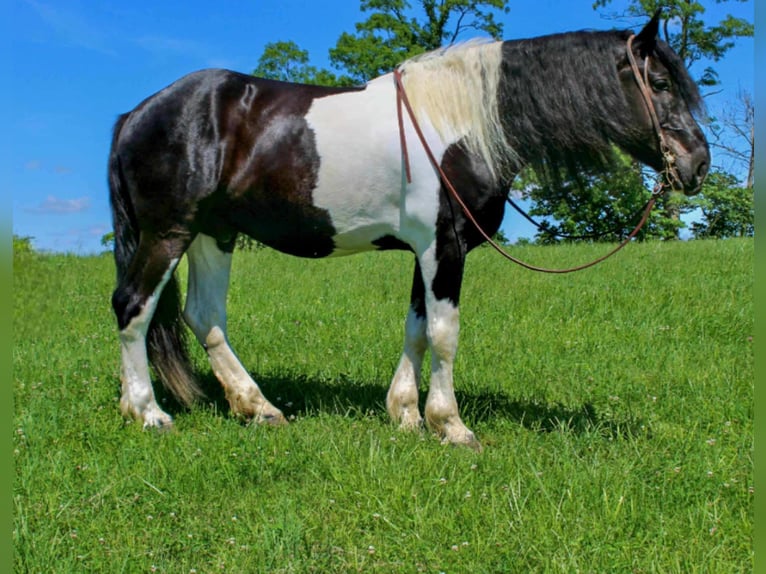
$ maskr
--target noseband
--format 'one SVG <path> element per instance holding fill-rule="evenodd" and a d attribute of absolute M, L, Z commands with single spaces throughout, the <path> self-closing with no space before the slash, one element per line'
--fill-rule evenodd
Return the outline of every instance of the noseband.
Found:
<path fill-rule="evenodd" d="M 564 269 L 551 269 L 534 266 L 513 257 L 499 245 L 485 232 L 448 178 L 427 142 L 413 111 L 403 84 L 401 71 L 395 68 L 393 75 L 396 91 L 398 126 L 405 173 L 407 182 L 411 183 L 411 173 L 406 141 L 402 106 L 406 109 L 408 116 L 428 158 L 446 189 L 459 205 L 467 218 L 474 225 L 481 236 L 497 251 L 505 258 L 527 269 L 547 273 L 562 274 L 582 270 L 593 266 L 607 259 L 619 251 L 633 239 L 648 220 L 651 211 L 658 198 L 665 193 L 668 187 L 682 189 L 682 182 L 676 168 L 675 156 L 667 143 L 651 97 L 651 91 L 648 84 L 649 56 L 644 57 L 644 76 L 642 76 L 632 50 L 632 46 L 635 35 L 631 35 L 627 42 L 627 55 L 635 78 L 651 119 L 654 130 L 657 136 L 664 166 L 659 179 L 653 190 L 652 195 L 643 212 L 641 219 L 633 231 L 617 246 L 605 255 L 586 264 Z"/>
<path fill-rule="evenodd" d="M 653 193 L 655 196 L 662 195 L 668 185 L 674 189 L 683 189 L 683 184 L 677 169 L 675 156 L 667 142 L 665 137 L 651 97 L 651 90 L 649 86 L 649 54 L 644 59 L 644 72 L 642 76 L 633 52 L 632 44 L 636 36 L 632 34 L 627 41 L 627 55 L 635 79 L 645 104 L 658 140 L 659 147 L 662 154 L 664 167 L 660 174 L 661 178 L 655 186 Z"/>

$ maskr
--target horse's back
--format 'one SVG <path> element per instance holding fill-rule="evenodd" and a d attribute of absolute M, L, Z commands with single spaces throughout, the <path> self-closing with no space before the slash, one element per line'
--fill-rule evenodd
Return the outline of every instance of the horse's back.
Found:
<path fill-rule="evenodd" d="M 363 92 L 365 88 L 334 88 L 274 81 L 220 69 L 210 69 L 189 74 L 148 98 L 119 120 L 115 132 L 112 155 L 118 162 L 139 220 L 151 228 L 178 226 L 191 219 L 190 232 L 208 233 L 224 242 L 240 231 L 280 250 L 299 255 L 319 257 L 333 253 L 336 230 L 326 206 L 315 206 L 314 194 L 318 187 L 321 158 L 317 142 L 317 131 L 332 131 L 332 126 L 311 124 L 306 117 L 316 101 Z"/>

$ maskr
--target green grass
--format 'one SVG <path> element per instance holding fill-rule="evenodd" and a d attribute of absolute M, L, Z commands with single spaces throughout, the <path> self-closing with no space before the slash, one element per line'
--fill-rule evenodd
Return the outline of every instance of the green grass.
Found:
<path fill-rule="evenodd" d="M 502 572 L 742 572 L 752 570 L 753 476 L 752 240 L 636 244 L 595 269 L 568 276 L 543 276 L 506 264 L 487 248 L 470 255 L 461 305 L 461 338 L 455 374 L 461 412 L 486 449 L 480 454 L 443 445 L 428 433 L 401 433 L 386 419 L 384 396 L 399 357 L 412 270 L 411 257 L 400 253 L 371 254 L 329 261 L 305 261 L 266 251 L 236 254 L 230 296 L 230 335 L 236 350 L 267 394 L 293 421 L 286 429 L 245 426 L 230 418 L 220 401 L 175 413 L 176 431 L 160 435 L 123 422 L 118 409 L 118 345 L 109 303 L 114 273 L 109 257 L 19 255 L 14 262 L 14 536 L 16 572 L 402 572 L 465 573 Z M 566 266 L 596 257 L 605 246 L 537 247 L 514 248 L 515 253 L 540 265 Z M 194 348 L 201 378 L 212 380 L 201 350 Z"/>

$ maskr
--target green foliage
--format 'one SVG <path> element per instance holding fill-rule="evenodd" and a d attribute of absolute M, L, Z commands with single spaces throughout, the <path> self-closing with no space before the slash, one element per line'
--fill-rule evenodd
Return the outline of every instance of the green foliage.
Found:
<path fill-rule="evenodd" d="M 361 11 L 369 13 L 368 19 L 356 24 L 356 33 L 343 33 L 330 51 L 330 61 L 340 74 L 310 65 L 308 52 L 292 41 L 283 41 L 267 44 L 254 72 L 258 76 L 287 81 L 335 86 L 344 86 L 360 84 L 390 71 L 405 59 L 456 41 L 466 30 L 475 30 L 496 38 L 502 36 L 502 26 L 495 18 L 495 12 L 508 13 L 506 0 L 421 0 L 415 10 L 406 0 L 361 0 L 360 5 Z"/>
<path fill-rule="evenodd" d="M 320 261 L 299 260 L 269 250 L 235 254 L 229 300 L 229 333 L 238 354 L 267 394 L 293 420 L 285 429 L 243 425 L 229 416 L 220 401 L 175 413 L 176 431 L 159 434 L 123 422 L 119 412 L 119 344 L 109 299 L 115 281 L 112 258 L 39 255 L 14 272 L 12 487 L 14 572 L 188 572 L 385 573 L 753 572 L 753 239 L 723 241 L 643 243 L 629 246 L 619 257 L 589 271 L 566 277 L 535 274 L 501 263 L 495 252 L 481 249 L 469 255 L 461 307 L 461 340 L 455 374 L 461 413 L 486 446 L 481 454 L 445 446 L 427 432 L 402 433 L 386 420 L 384 395 L 399 358 L 412 269 L 412 256 L 389 252 Z M 515 246 L 519 256 L 539 264 L 566 266 L 594 258 L 603 245 Z M 203 349 L 194 347 L 200 377 L 213 380 Z"/>
<path fill-rule="evenodd" d="M 237 235 L 235 244 L 235 248 L 239 250 L 250 251 L 257 251 L 266 247 L 264 244 L 251 238 L 241 233 Z"/>
<path fill-rule="evenodd" d="M 691 230 L 696 238 L 721 238 L 754 236 L 754 189 L 740 185 L 734 175 L 716 170 L 707 176 L 701 195 L 691 200 L 692 206 L 700 209 L 702 216 L 702 221 L 692 223 Z"/>
<path fill-rule="evenodd" d="M 12 242 L 13 255 L 33 253 L 34 249 L 32 242 L 34 238 L 30 236 L 19 236 L 13 233 Z"/>
<path fill-rule="evenodd" d="M 612 242 L 622 240 L 632 232 L 639 220 L 644 206 L 651 196 L 642 167 L 626 155 L 617 153 L 618 162 L 614 170 L 603 172 L 584 173 L 576 180 L 565 179 L 557 186 L 542 186 L 528 169 L 514 184 L 514 188 L 520 191 L 533 202 L 529 212 L 530 216 L 552 218 L 553 222 L 544 220 L 539 221 L 544 228 L 536 233 L 536 242 L 544 244 L 575 240 L 606 241 Z M 684 203 L 683 197 L 675 194 L 669 194 L 660 198 L 647 223 L 637 235 L 637 239 L 675 237 L 680 221 L 664 216 L 666 206 L 672 202 Z"/>
<path fill-rule="evenodd" d="M 510 241 L 501 228 L 492 236 L 493 240 L 500 245 L 509 245 Z"/>
<path fill-rule="evenodd" d="M 729 15 L 716 24 L 707 24 L 703 18 L 705 8 L 702 2 L 689 0 L 632 0 L 627 8 L 627 15 L 634 17 L 650 18 L 659 7 L 663 7 L 664 15 L 663 38 L 667 41 L 690 68 L 697 61 L 706 60 L 717 62 L 721 60 L 729 49 L 733 47 L 736 39 L 743 37 L 752 37 L 754 33 L 754 25 L 746 20 Z M 703 86 L 712 86 L 718 84 L 718 75 L 713 67 L 707 66 L 698 79 L 698 83 Z M 612 0 L 596 0 L 593 5 L 594 10 L 612 4 Z M 717 5 L 731 0 L 716 0 Z"/>
<path fill-rule="evenodd" d="M 110 249 L 114 246 L 115 235 L 113 230 L 102 235 L 100 242 L 102 246 Z"/>
<path fill-rule="evenodd" d="M 366 20 L 356 24 L 356 34 L 343 33 L 334 48 L 330 50 L 330 59 L 335 66 L 348 72 L 352 78 L 361 83 L 388 72 L 405 59 L 455 42 L 464 31 L 471 29 L 499 39 L 502 35 L 502 24 L 495 19 L 495 12 L 508 13 L 507 2 L 503 0 L 447 0 L 438 2 L 434 0 L 421 0 L 416 11 L 406 0 L 361 0 L 361 10 L 370 14 Z M 412 15 L 421 11 L 425 18 Z"/>
<path fill-rule="evenodd" d="M 302 49 L 293 41 L 278 41 L 266 45 L 253 74 L 257 76 L 282 81 L 329 86 L 349 85 L 353 83 L 350 79 L 344 76 L 339 77 L 327 70 L 318 68 L 309 64 L 309 52 Z"/>

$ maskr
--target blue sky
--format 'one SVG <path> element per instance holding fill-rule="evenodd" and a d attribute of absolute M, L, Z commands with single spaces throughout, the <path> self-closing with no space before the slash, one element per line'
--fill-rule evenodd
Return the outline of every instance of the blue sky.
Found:
<path fill-rule="evenodd" d="M 353 32 L 355 23 L 364 19 L 357 0 L 334 2 L 303 0 L 207 2 L 196 0 L 181 2 L 146 1 L 12 0 L 4 3 L 0 25 L 7 81 L 0 93 L 3 151 L 0 155 L 0 187 L 3 197 L 11 197 L 13 234 L 33 237 L 36 249 L 85 253 L 101 252 L 100 238 L 111 229 L 105 169 L 112 126 L 118 114 L 132 109 L 141 100 L 189 72 L 206 67 L 225 67 L 248 73 L 254 69 L 266 43 L 289 39 L 310 52 L 312 65 L 327 66 L 327 53 L 343 31 Z M 623 11 L 627 1 L 615 0 L 605 10 L 593 11 L 592 0 L 510 0 L 510 14 L 500 16 L 507 39 L 587 28 L 636 27 L 641 22 L 609 19 L 604 15 Z M 708 99 L 709 111 L 717 113 L 734 100 L 740 88 L 753 92 L 754 49 L 752 39 L 740 40 L 723 61 L 716 65 L 722 83 Z M 706 19 L 716 22 L 728 13 L 753 21 L 753 2 L 719 4 L 706 0 Z M 510 238 L 534 236 L 533 229 L 518 216 L 508 214 L 502 228 Z"/>

